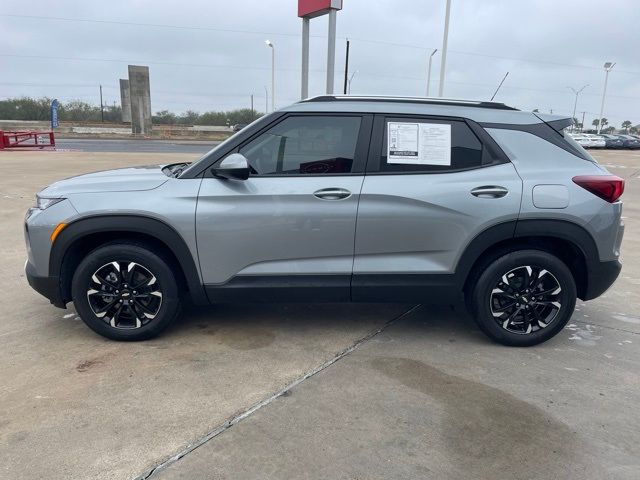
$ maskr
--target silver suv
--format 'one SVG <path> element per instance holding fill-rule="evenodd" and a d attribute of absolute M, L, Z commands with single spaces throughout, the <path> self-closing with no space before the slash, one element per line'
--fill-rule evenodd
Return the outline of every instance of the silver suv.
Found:
<path fill-rule="evenodd" d="M 619 251 L 624 229 L 621 219 L 623 180 L 612 175 L 562 131 L 572 122 L 569 118 L 525 112 L 497 103 L 431 99 L 321 96 L 303 101 L 258 119 L 193 163 L 120 169 L 83 175 L 52 184 L 37 195 L 37 206 L 28 211 L 25 229 L 28 253 L 26 272 L 30 285 L 60 308 L 71 301 L 86 324 L 98 333 L 116 340 L 144 340 L 157 334 L 176 318 L 184 300 L 199 305 L 223 302 L 456 302 L 464 299 L 482 331 L 502 344 L 524 346 L 545 342 L 561 330 L 572 315 L 577 297 L 587 301 L 602 294 L 620 273 Z"/>

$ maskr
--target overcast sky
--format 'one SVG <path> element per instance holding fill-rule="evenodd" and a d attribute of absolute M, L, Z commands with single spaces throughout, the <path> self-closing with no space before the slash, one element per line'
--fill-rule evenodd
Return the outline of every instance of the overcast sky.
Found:
<path fill-rule="evenodd" d="M 251 92 L 255 95 L 256 109 L 265 110 L 265 85 L 270 89 L 271 56 L 263 41 L 269 37 L 276 47 L 276 107 L 299 100 L 300 84 L 301 21 L 297 16 L 297 0 L 148 0 L 64 1 L 32 0 L 5 4 L 0 13 L 0 99 L 22 95 L 56 97 L 64 102 L 76 98 L 98 104 L 98 84 L 103 84 L 105 103 L 119 102 L 118 78 L 126 78 L 128 63 L 150 66 L 152 111 L 218 110 L 249 106 Z M 445 97 L 489 100 L 505 72 L 510 73 L 495 100 L 523 109 L 572 114 L 574 97 L 568 86 L 576 88 L 589 84 L 580 97 L 577 111 L 586 111 L 586 124 L 598 116 L 604 81 L 604 61 L 617 62 L 609 77 L 605 116 L 616 126 L 627 119 L 640 124 L 640 3 L 636 0 L 591 3 L 584 0 L 452 0 L 452 5 L 445 87 Z M 441 49 L 445 0 L 346 0 L 337 20 L 336 89 L 342 91 L 345 37 L 351 39 L 350 72 L 356 71 L 351 94 L 426 95 L 427 56 L 435 48 Z M 326 64 L 326 17 L 311 20 L 311 95 L 324 93 Z M 431 95 L 437 93 L 441 51 L 434 57 Z"/>

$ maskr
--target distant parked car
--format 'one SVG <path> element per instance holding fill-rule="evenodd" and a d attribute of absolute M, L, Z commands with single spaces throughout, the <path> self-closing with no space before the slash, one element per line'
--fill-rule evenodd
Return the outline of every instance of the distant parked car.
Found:
<path fill-rule="evenodd" d="M 247 124 L 237 124 L 232 127 L 233 132 L 237 132 L 241 130 L 247 126 Z"/>
<path fill-rule="evenodd" d="M 624 148 L 624 143 L 622 139 L 615 135 L 607 134 L 601 134 L 605 141 L 605 147 L 608 148 L 617 149 Z"/>
<path fill-rule="evenodd" d="M 573 134 L 569 133 L 568 136 L 570 137 L 583 148 L 590 148 L 591 144 L 591 141 L 585 135 L 581 134 Z"/>
<path fill-rule="evenodd" d="M 604 138 L 600 135 L 592 134 L 584 134 L 587 139 L 589 139 L 591 143 L 591 148 L 605 148 L 606 144 L 606 142 Z"/>
<path fill-rule="evenodd" d="M 624 148 L 635 149 L 640 149 L 640 140 L 630 135 L 617 135 L 618 139 L 619 137 L 623 142 L 623 146 Z"/>

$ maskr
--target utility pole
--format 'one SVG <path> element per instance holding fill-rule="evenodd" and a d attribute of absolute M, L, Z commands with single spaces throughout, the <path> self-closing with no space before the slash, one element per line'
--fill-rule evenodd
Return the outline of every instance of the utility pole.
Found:
<path fill-rule="evenodd" d="M 348 38 L 346 41 L 346 49 L 345 64 L 344 83 L 343 94 L 347 94 L 348 79 L 349 61 L 350 42 Z"/>
<path fill-rule="evenodd" d="M 100 100 L 101 118 L 101 122 L 104 123 L 104 113 L 103 100 L 102 89 L 102 85 L 99 86 L 100 94 Z"/>
<path fill-rule="evenodd" d="M 499 90 L 500 89 L 509 73 L 508 71 L 507 71 L 497 88 L 490 100 L 491 101 L 493 101 Z"/>
<path fill-rule="evenodd" d="M 598 122 L 598 126 L 597 133 L 600 134 L 602 126 L 602 122 L 605 100 L 607 87 L 608 75 L 611 69 L 614 67 L 615 63 L 609 62 L 605 62 L 604 66 L 606 73 L 601 106 L 599 119 Z"/>
<path fill-rule="evenodd" d="M 586 111 L 583 111 L 582 114 L 582 121 L 580 131 L 581 133 L 584 129 L 584 124 Z"/>
<path fill-rule="evenodd" d="M 251 119 L 253 120 L 255 119 L 254 102 L 254 96 L 255 95 L 251 94 Z"/>
<path fill-rule="evenodd" d="M 445 76 L 446 62 L 447 48 L 448 42 L 448 35 L 450 14 L 450 10 L 451 0 L 446 0 L 445 23 L 444 30 L 442 51 L 441 60 L 440 76 L 439 89 L 439 97 L 443 97 Z"/>
<path fill-rule="evenodd" d="M 572 87 L 566 87 L 568 88 L 575 94 L 575 98 L 573 112 L 572 118 L 575 119 L 578 98 L 579 94 L 590 84 L 588 84 L 577 90 Z M 576 125 L 572 126 L 572 131 L 574 131 L 575 127 L 575 126 Z"/>
<path fill-rule="evenodd" d="M 429 97 L 430 93 L 430 87 L 431 73 L 432 61 L 433 57 L 437 51 L 439 49 L 434 49 L 430 56 L 429 55 L 427 74 L 427 82 L 426 93 L 426 97 Z"/>

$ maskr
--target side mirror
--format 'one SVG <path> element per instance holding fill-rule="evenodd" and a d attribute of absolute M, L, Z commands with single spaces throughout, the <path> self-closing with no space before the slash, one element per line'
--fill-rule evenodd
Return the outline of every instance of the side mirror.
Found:
<path fill-rule="evenodd" d="M 211 169 L 212 173 L 217 177 L 229 179 L 246 180 L 249 178 L 250 173 L 250 169 L 248 161 L 242 154 L 234 153 L 225 158 L 216 166 Z"/>

